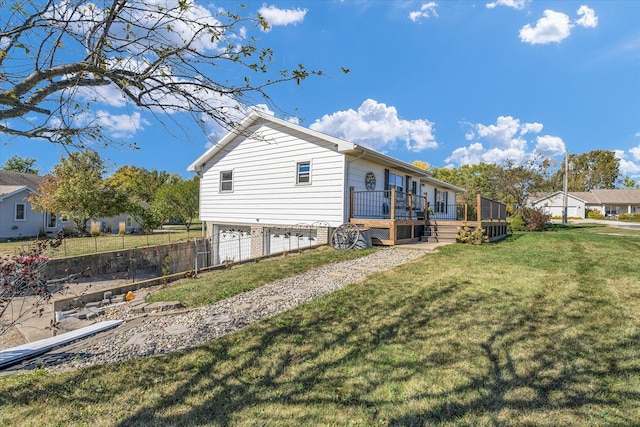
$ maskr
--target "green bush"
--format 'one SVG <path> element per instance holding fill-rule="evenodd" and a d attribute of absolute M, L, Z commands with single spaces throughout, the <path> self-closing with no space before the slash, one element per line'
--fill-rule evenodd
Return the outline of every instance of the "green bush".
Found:
<path fill-rule="evenodd" d="M 599 212 L 599 211 L 591 209 L 588 209 L 587 214 L 587 218 L 592 219 L 604 219 L 604 215 Z"/>
<path fill-rule="evenodd" d="M 476 244 L 480 244 L 488 242 L 488 237 L 482 227 L 478 227 L 473 229 L 467 226 L 463 227 L 458 227 L 458 233 L 456 237 L 456 242 L 461 243 Z"/>
<path fill-rule="evenodd" d="M 521 212 L 518 212 L 512 219 L 510 224 L 512 232 L 513 231 L 526 231 L 527 228 Z"/>

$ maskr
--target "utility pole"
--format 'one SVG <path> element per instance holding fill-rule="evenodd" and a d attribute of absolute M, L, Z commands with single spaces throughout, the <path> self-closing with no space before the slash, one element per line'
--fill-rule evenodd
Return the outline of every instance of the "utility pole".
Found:
<path fill-rule="evenodd" d="M 569 170 L 568 163 L 568 148 L 565 155 L 565 169 L 563 187 L 563 206 L 562 223 L 565 224 L 568 222 L 568 174 Z"/>

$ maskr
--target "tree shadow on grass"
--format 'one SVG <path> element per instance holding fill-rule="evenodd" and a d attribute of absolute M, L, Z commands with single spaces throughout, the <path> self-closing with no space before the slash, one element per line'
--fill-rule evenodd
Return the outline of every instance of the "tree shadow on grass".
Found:
<path fill-rule="evenodd" d="M 518 291 L 485 288 L 470 280 L 451 277 L 426 286 L 408 282 L 397 284 L 380 275 L 364 283 L 358 284 L 194 350 L 119 365 L 78 371 L 61 377 L 59 382 L 38 390 L 21 387 L 9 388 L 0 399 L 0 403 L 36 401 L 45 393 L 50 404 L 69 409 L 65 415 L 70 423 L 78 416 L 82 423 L 93 423 L 81 409 L 103 404 L 127 408 L 113 423 L 120 426 L 147 425 L 151 426 L 265 424 L 290 425 L 339 425 L 354 420 L 362 424 L 417 425 L 461 422 L 487 424 L 514 423 L 532 424 L 536 417 L 560 416 L 558 424 L 594 424 L 588 409 L 604 415 L 598 421 L 634 425 L 640 394 L 632 381 L 627 385 L 624 379 L 639 376 L 638 365 L 628 360 L 640 360 L 637 332 L 619 339 L 605 339 L 624 319 L 612 309 L 602 311 L 606 319 L 594 319 L 587 309 L 594 302 L 588 297 L 556 302 L 555 285 L 545 284 L 532 300 L 524 304 Z M 119 376 L 117 383 L 104 381 L 111 371 Z M 616 411 L 631 404 L 635 409 Z M 456 379 L 446 376 L 456 371 Z"/>

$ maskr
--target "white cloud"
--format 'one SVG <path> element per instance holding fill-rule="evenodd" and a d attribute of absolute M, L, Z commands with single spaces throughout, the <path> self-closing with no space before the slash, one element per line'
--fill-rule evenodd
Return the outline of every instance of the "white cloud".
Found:
<path fill-rule="evenodd" d="M 273 5 L 269 6 L 263 5 L 258 11 L 260 15 L 262 15 L 271 27 L 276 26 L 286 26 L 292 24 L 294 25 L 303 22 L 308 9 L 281 9 Z M 264 31 L 268 31 L 271 29 L 267 29 Z"/>
<path fill-rule="evenodd" d="M 478 142 L 473 143 L 467 147 L 462 147 L 455 149 L 449 157 L 445 161 L 461 165 L 465 164 L 469 165 L 476 164 L 483 162 L 483 157 L 485 150 L 482 144 Z"/>
<path fill-rule="evenodd" d="M 569 16 L 563 13 L 547 9 L 543 12 L 543 17 L 538 20 L 534 26 L 528 24 L 521 28 L 519 33 L 521 41 L 532 44 L 539 44 L 558 43 L 570 36 L 574 23 L 585 28 L 595 28 L 598 24 L 598 19 L 594 10 L 587 6 L 583 5 L 577 11 L 578 19 L 572 22 Z"/>
<path fill-rule="evenodd" d="M 429 148 L 434 148 L 438 145 L 435 139 L 433 123 L 426 119 L 406 120 L 399 118 L 395 107 L 389 106 L 371 99 L 367 99 L 359 106 L 357 111 L 352 109 L 336 112 L 316 120 L 309 128 L 381 151 L 387 148 L 393 148 L 398 141 L 404 142 L 406 149 L 415 152 L 419 152 Z"/>
<path fill-rule="evenodd" d="M 149 125 L 149 122 L 141 116 L 140 112 L 136 112 L 129 114 L 116 115 L 104 110 L 96 111 L 96 121 L 110 133 L 117 138 L 129 137 L 135 134 L 137 131 L 142 130 L 145 125 Z"/>
<path fill-rule="evenodd" d="M 629 151 L 632 156 L 634 160 L 636 160 L 640 161 L 640 144 L 639 146 L 632 148 Z"/>
<path fill-rule="evenodd" d="M 528 149 L 528 142 L 524 136 L 528 134 L 539 134 L 543 128 L 543 124 L 535 122 L 523 123 L 518 119 L 511 116 L 499 116 L 494 124 L 487 125 L 480 123 L 471 125 L 473 129 L 465 132 L 465 139 L 469 141 L 476 140 L 468 146 L 457 148 L 445 161 L 453 165 L 458 165 L 483 163 L 500 163 L 507 160 L 519 161 L 530 153 Z M 564 155 L 565 145 L 561 138 L 548 135 L 543 136 L 537 136 L 535 140 L 536 144 L 534 152 L 547 156 Z"/>
<path fill-rule="evenodd" d="M 615 155 L 619 160 L 620 170 L 621 176 L 640 177 L 640 163 L 636 163 L 627 159 L 626 153 L 622 150 L 614 150 Z M 628 150 L 632 153 L 635 160 L 640 160 L 640 146 Z"/>
<path fill-rule="evenodd" d="M 543 12 L 543 17 L 539 19 L 533 28 L 529 23 L 520 29 L 520 38 L 522 42 L 533 44 L 537 44 L 558 43 L 566 38 L 570 35 L 573 26 L 568 15 L 548 9 Z"/>
<path fill-rule="evenodd" d="M 588 28 L 593 28 L 597 27 L 598 23 L 598 17 L 595 15 L 595 11 L 587 6 L 583 5 L 578 9 L 577 14 L 582 17 L 575 21 L 579 25 Z"/>
<path fill-rule="evenodd" d="M 536 146 L 534 151 L 541 154 L 546 157 L 552 157 L 565 155 L 566 147 L 562 139 L 559 137 L 547 135 L 542 136 L 538 136 L 536 139 Z"/>
<path fill-rule="evenodd" d="M 411 21 L 415 22 L 422 18 L 429 18 L 434 16 L 437 17 L 438 15 L 436 9 L 437 5 L 438 4 L 434 1 L 428 3 L 424 3 L 418 11 L 413 11 L 409 13 L 409 17 Z"/>
<path fill-rule="evenodd" d="M 492 9 L 498 6 L 504 6 L 519 10 L 524 9 L 529 0 L 497 0 L 486 4 L 486 8 Z"/>

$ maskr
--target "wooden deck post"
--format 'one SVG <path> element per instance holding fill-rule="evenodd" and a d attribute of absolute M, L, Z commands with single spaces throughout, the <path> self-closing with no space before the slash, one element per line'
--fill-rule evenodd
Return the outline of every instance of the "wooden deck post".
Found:
<path fill-rule="evenodd" d="M 395 219 L 395 195 L 396 191 L 395 186 L 391 188 L 390 199 L 390 219 L 393 220 Z"/>
<path fill-rule="evenodd" d="M 466 222 L 468 218 L 468 203 L 465 203 L 464 208 L 464 221 Z"/>
<path fill-rule="evenodd" d="M 425 220 L 428 219 L 428 213 L 427 198 L 426 194 L 423 194 L 423 204 L 424 216 Z"/>
<path fill-rule="evenodd" d="M 482 197 L 480 192 L 477 192 L 477 222 L 479 222 L 479 224 L 482 220 Z"/>
<path fill-rule="evenodd" d="M 352 185 L 349 189 L 350 193 L 349 206 L 349 212 L 348 219 L 352 218 L 354 213 L 354 188 Z"/>

